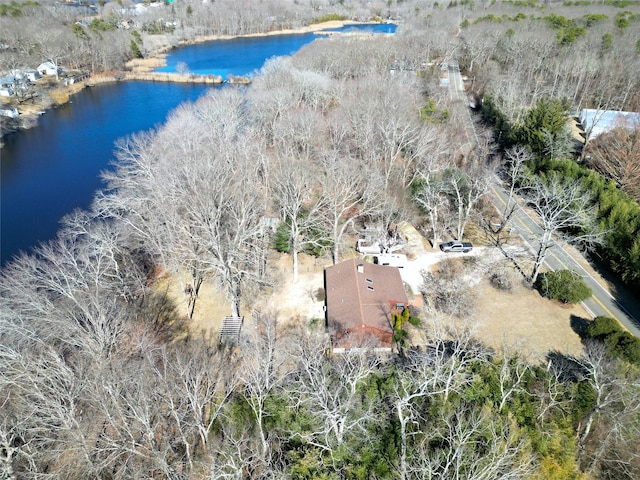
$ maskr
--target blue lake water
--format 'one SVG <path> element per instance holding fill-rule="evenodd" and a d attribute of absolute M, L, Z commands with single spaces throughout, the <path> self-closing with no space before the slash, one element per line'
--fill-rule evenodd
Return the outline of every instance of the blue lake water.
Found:
<path fill-rule="evenodd" d="M 317 38 L 313 33 L 303 34 L 279 35 L 259 37 L 246 37 L 215 41 L 192 45 L 176 49 L 168 54 L 166 66 L 157 69 L 158 72 L 176 72 L 177 65 L 181 62 L 185 63 L 190 73 L 219 75 L 226 79 L 230 74 L 242 76 L 251 76 L 264 65 L 265 61 L 271 57 L 290 55 Z"/>
<path fill-rule="evenodd" d="M 83 90 L 72 97 L 72 103 L 50 111 L 40 118 L 38 127 L 5 136 L 5 145 L 0 151 L 0 266 L 4 264 L 20 251 L 28 251 L 34 246 L 55 236 L 61 218 L 77 208 L 88 208 L 96 191 L 102 187 L 100 172 L 109 168 L 114 159 L 113 153 L 116 140 L 136 132 L 148 130 L 164 122 L 169 112 L 184 101 L 193 101 L 205 93 L 211 86 L 183 84 L 140 82 L 123 82 Z M 169 65 L 175 65 L 180 61 L 185 61 L 193 73 L 248 75 L 261 68 L 266 60 L 275 55 L 289 55 L 316 38 L 314 34 L 298 35 L 279 35 L 209 42 L 179 49 L 168 56 Z M 380 24 L 373 26 L 358 26 L 358 31 L 368 28 L 381 33 L 393 33 L 396 25 Z"/>
<path fill-rule="evenodd" d="M 321 36 L 312 32 L 303 34 L 293 34 L 235 38 L 226 40 L 216 40 L 178 48 L 168 53 L 166 60 L 166 65 L 155 71 L 176 73 L 179 62 L 185 64 L 191 73 L 203 75 L 207 74 L 218 75 L 226 79 L 229 75 L 252 76 L 261 68 L 268 59 L 277 56 L 288 56 Z M 384 23 L 380 24 L 358 24 L 323 30 L 327 32 L 352 32 L 395 33 L 397 26 L 393 24 Z"/>
<path fill-rule="evenodd" d="M 88 208 L 94 194 L 101 186 L 100 172 L 108 168 L 114 159 L 113 152 L 116 140 L 136 132 L 148 130 L 165 120 L 168 112 L 183 102 L 196 100 L 208 88 L 202 85 L 137 82 L 125 82 L 86 89 L 72 97 L 72 103 L 50 111 L 41 117 L 37 127 L 6 136 L 5 145 L 0 152 L 1 167 L 0 214 L 1 223 L 0 238 L 2 265 L 20 250 L 28 250 L 38 243 L 54 237 L 62 217 L 77 208 Z"/>

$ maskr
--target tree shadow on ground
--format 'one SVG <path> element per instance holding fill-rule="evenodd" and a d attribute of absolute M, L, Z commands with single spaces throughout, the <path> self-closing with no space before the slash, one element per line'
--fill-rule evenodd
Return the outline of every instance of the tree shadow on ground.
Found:
<path fill-rule="evenodd" d="M 583 344 L 589 338 L 587 334 L 587 327 L 589 323 L 588 319 L 575 315 L 570 315 L 570 325 L 574 332 L 580 337 Z"/>
<path fill-rule="evenodd" d="M 577 357 L 557 351 L 548 351 L 546 358 L 550 369 L 552 364 L 558 373 L 558 379 L 567 383 L 575 383 L 583 380 L 586 374 L 586 371 L 584 366 Z"/>

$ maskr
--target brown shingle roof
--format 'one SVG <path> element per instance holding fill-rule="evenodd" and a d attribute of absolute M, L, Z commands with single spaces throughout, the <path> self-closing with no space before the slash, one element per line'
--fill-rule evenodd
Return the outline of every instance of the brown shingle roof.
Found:
<path fill-rule="evenodd" d="M 391 346 L 392 329 L 391 314 L 397 304 L 408 305 L 408 300 L 398 268 L 367 263 L 360 259 L 351 259 L 325 269 L 327 322 L 335 342 L 344 343 L 349 336 L 366 334 L 377 338 L 380 345 Z"/>

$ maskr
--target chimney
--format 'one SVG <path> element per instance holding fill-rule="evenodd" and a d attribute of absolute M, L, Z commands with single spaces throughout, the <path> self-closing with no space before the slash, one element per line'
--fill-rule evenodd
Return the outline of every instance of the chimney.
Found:
<path fill-rule="evenodd" d="M 364 265 L 362 264 L 358 264 L 357 267 L 357 272 L 360 273 L 364 273 Z"/>

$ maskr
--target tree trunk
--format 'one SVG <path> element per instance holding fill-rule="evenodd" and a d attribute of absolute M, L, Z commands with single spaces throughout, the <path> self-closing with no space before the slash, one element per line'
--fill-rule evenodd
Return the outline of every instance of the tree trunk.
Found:
<path fill-rule="evenodd" d="M 296 248 L 294 247 L 292 251 L 293 267 L 293 282 L 297 284 L 299 277 L 299 269 L 298 252 Z"/>
<path fill-rule="evenodd" d="M 539 272 L 544 261 L 546 257 L 547 250 L 549 247 L 550 238 L 551 234 L 547 230 L 543 234 L 543 238 L 541 239 L 539 248 L 535 259 L 530 282 L 532 285 L 536 282 Z"/>
<path fill-rule="evenodd" d="M 396 407 L 400 429 L 400 443 L 399 466 L 399 480 L 405 480 L 407 471 L 406 458 L 407 447 L 406 434 L 406 424 L 407 422 L 403 415 L 401 403 L 397 403 Z"/>

